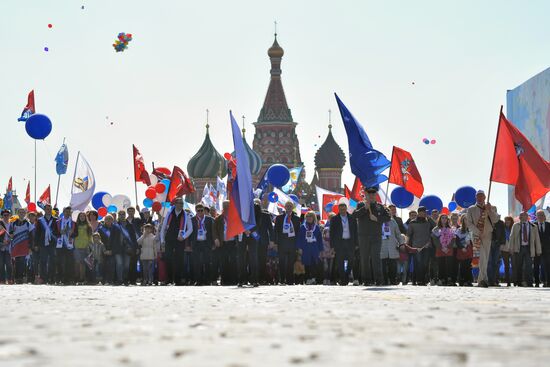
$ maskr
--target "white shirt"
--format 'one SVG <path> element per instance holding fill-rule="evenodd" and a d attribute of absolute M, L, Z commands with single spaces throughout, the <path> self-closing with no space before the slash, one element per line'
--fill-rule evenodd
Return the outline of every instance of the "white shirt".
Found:
<path fill-rule="evenodd" d="M 349 223 L 349 218 L 346 214 L 345 216 L 341 216 L 342 224 L 342 239 L 349 239 L 351 238 L 350 234 Z"/>

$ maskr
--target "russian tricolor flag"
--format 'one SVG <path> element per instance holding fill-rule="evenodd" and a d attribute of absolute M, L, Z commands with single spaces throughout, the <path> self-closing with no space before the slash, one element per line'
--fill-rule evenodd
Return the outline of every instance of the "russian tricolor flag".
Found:
<path fill-rule="evenodd" d="M 230 115 L 235 153 L 236 169 L 228 179 L 233 179 L 231 185 L 228 184 L 228 190 L 230 187 L 229 198 L 230 203 L 227 217 L 227 230 L 226 237 L 231 238 L 255 227 L 254 202 L 254 197 L 251 173 L 247 154 L 244 145 L 242 136 L 239 127 L 230 110 Z"/>

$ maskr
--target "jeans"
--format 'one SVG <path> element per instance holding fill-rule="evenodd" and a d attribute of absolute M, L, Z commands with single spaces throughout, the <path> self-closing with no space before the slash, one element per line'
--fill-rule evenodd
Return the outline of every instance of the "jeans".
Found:
<path fill-rule="evenodd" d="M 48 246 L 44 246 L 40 248 L 39 271 L 40 276 L 44 282 L 51 284 L 55 282 L 55 246 L 50 245 Z"/>
<path fill-rule="evenodd" d="M 427 284 L 426 272 L 428 264 L 430 258 L 430 254 L 425 250 L 421 251 L 413 254 L 415 279 L 417 284 Z"/>
<path fill-rule="evenodd" d="M 500 259 L 500 245 L 492 243 L 489 255 L 488 267 L 487 271 L 488 275 L 488 280 L 489 284 L 496 285 L 498 281 L 499 277 Z"/>
<path fill-rule="evenodd" d="M 117 283 L 122 284 L 120 283 L 127 282 L 128 269 L 129 271 L 130 256 L 126 254 L 115 254 L 115 261 L 116 277 Z"/>
<path fill-rule="evenodd" d="M 371 284 L 375 282 L 380 285 L 383 281 L 380 255 L 382 242 L 381 235 L 373 236 L 367 236 L 359 236 L 359 246 L 361 261 L 361 278 L 363 283 L 367 284 Z"/>
<path fill-rule="evenodd" d="M 12 261 L 10 253 L 6 250 L 7 251 L 0 251 L 0 282 L 4 284 L 6 280 L 11 281 L 12 279 Z"/>

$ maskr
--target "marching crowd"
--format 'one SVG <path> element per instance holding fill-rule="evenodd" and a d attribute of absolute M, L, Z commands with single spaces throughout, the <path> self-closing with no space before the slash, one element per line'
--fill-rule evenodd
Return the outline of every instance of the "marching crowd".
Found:
<path fill-rule="evenodd" d="M 332 213 L 323 224 L 312 210 L 298 217 L 292 201 L 287 202 L 283 213 L 275 217 L 263 209 L 260 199 L 254 202 L 256 226 L 233 238 L 226 237 L 228 202 L 224 202 L 222 213 L 197 203 L 194 214 L 184 208 L 183 198 L 177 198 L 164 216 L 153 216 L 146 207 L 138 213 L 134 207 L 105 216 L 100 222 L 97 211 L 80 212 L 74 222 L 70 206 L 57 217 L 49 204 L 39 213 L 19 209 L 13 218 L 10 211 L 4 209 L 0 223 L 0 284 L 27 283 L 43 284 L 164 285 L 225 285 L 254 286 L 271 284 L 378 285 L 407 285 L 471 286 L 476 282 L 480 287 L 497 286 L 501 283 L 527 287 L 550 286 L 550 227 L 543 210 L 536 213 L 536 221 L 531 222 L 527 213 L 521 213 L 517 222 L 509 215 L 502 220 L 494 207 L 487 203 L 484 191 L 478 191 L 475 206 L 447 215 L 422 207 L 410 212 L 406 222 L 397 216 L 395 205 L 386 207 L 376 201 L 376 188 L 364 188 L 364 200 L 352 212 L 343 201 L 338 206 L 338 214 Z M 477 280 L 472 271 L 472 260 L 479 258 Z M 14 242 L 27 244 L 25 251 L 14 251 Z M 499 272 L 501 260 L 504 264 L 504 275 Z"/>

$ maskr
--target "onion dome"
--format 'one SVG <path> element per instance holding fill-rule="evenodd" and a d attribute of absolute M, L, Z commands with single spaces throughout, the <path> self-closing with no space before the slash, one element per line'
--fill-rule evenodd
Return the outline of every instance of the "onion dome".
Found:
<path fill-rule="evenodd" d="M 189 161 L 187 167 L 187 171 L 190 176 L 194 178 L 215 178 L 218 176 L 223 177 L 227 174 L 226 161 L 222 155 L 216 150 L 211 141 L 209 134 L 209 125 L 207 124 L 206 136 L 201 146 L 198 151 Z"/>
<path fill-rule="evenodd" d="M 276 36 L 277 36 L 275 33 L 275 37 L 273 45 L 268 49 L 268 56 L 271 58 L 282 58 L 283 54 L 284 56 L 284 51 L 282 47 L 278 44 Z"/>
<path fill-rule="evenodd" d="M 246 140 L 245 135 L 245 131 L 246 131 L 243 127 L 242 131 L 243 135 L 243 141 L 246 152 L 248 156 L 249 163 L 250 169 L 252 176 L 258 175 L 262 167 L 262 160 L 260 155 L 250 147 Z M 235 156 L 235 152 L 233 152 L 232 155 Z"/>
<path fill-rule="evenodd" d="M 331 168 L 334 169 L 342 169 L 346 162 L 346 158 L 344 153 L 340 146 L 336 142 L 332 134 L 331 129 L 332 125 L 329 125 L 329 132 L 327 138 L 321 146 L 316 153 L 315 158 L 315 165 L 317 169 Z"/>

